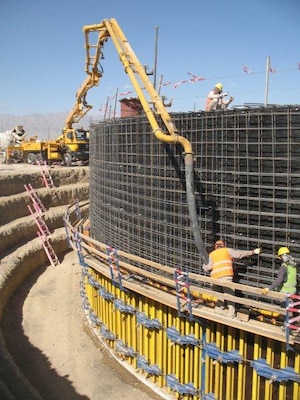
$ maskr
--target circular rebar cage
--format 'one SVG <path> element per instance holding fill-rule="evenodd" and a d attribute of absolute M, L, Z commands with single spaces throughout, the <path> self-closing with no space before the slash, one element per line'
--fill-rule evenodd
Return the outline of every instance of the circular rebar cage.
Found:
<path fill-rule="evenodd" d="M 171 114 L 180 135 L 191 141 L 194 155 L 194 187 L 198 221 L 207 251 L 211 251 L 215 240 L 219 238 L 223 239 L 228 247 L 247 249 L 262 247 L 262 255 L 236 263 L 237 280 L 241 283 L 263 287 L 272 281 L 279 266 L 275 258 L 278 247 L 287 245 L 296 259 L 300 256 L 300 114 L 297 106 L 262 108 Z M 93 238 L 110 246 L 165 265 L 184 268 L 189 271 L 198 272 L 201 268 L 199 255 L 191 230 L 185 187 L 184 150 L 178 145 L 170 145 L 160 142 L 154 136 L 145 116 L 134 118 L 123 118 L 93 123 L 91 127 L 90 154 L 90 206 L 91 234 Z"/>

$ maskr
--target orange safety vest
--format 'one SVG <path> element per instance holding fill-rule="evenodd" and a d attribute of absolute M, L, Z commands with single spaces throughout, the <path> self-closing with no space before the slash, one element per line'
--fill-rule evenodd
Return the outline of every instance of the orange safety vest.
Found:
<path fill-rule="evenodd" d="M 226 248 L 215 249 L 210 255 L 210 259 L 211 257 L 213 267 L 211 273 L 211 278 L 218 279 L 225 277 L 231 276 L 235 275 L 234 274 L 232 263 L 232 259 L 230 255 L 229 250 Z"/>

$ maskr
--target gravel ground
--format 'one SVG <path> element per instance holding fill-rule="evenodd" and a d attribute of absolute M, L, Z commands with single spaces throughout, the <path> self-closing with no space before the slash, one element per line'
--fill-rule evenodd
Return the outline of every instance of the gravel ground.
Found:
<path fill-rule="evenodd" d="M 27 172 L 25 173 L 31 172 L 31 171 L 36 173 L 37 172 L 40 170 L 40 167 L 36 165 L 24 164 L 20 163 L 16 163 L 10 164 L 0 163 L 0 173 L 7 174 L 17 174 L 21 172 Z"/>

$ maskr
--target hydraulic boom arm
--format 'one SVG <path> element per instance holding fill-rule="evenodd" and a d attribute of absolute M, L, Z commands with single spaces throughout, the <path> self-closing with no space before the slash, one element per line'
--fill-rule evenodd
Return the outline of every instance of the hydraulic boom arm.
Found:
<path fill-rule="evenodd" d="M 188 140 L 182 136 L 179 136 L 177 130 L 168 113 L 163 102 L 150 81 L 144 67 L 140 63 L 132 49 L 120 27 L 115 19 L 107 19 L 98 24 L 84 26 L 83 31 L 85 36 L 86 64 L 85 70 L 88 75 L 76 95 L 77 99 L 76 103 L 69 115 L 66 121 L 67 128 L 71 127 L 73 122 L 77 122 L 93 107 L 87 104 L 85 97 L 90 88 L 99 84 L 99 81 L 103 74 L 101 67 L 99 71 L 99 61 L 102 57 L 102 49 L 106 41 L 111 38 L 118 53 L 125 70 L 131 81 L 145 113 L 153 130 L 154 135 L 159 140 L 171 144 L 180 144 L 184 150 L 186 185 L 188 204 L 191 226 L 194 236 L 195 242 L 203 262 L 207 264 L 207 254 L 202 239 L 198 223 L 194 193 L 194 179 L 192 146 Z M 160 116 L 166 128 L 166 133 L 161 129 L 155 116 L 155 113 Z M 96 44 L 90 44 L 90 35 L 98 32 Z"/>

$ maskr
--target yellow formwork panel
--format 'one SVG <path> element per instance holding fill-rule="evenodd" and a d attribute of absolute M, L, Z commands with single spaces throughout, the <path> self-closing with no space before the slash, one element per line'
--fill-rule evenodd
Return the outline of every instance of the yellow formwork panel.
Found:
<path fill-rule="evenodd" d="M 206 353 L 205 362 L 206 367 L 205 380 L 205 392 L 211 392 L 213 387 L 213 363 L 211 359 L 209 358 L 207 354 Z M 214 342 L 214 332 L 209 326 L 206 330 L 206 343 L 210 343 Z"/>
<path fill-rule="evenodd" d="M 266 362 L 271 365 L 273 365 L 274 359 L 274 354 L 272 346 L 272 342 L 269 338 L 267 341 L 266 358 Z M 272 398 L 272 385 L 267 383 L 265 385 L 265 395 L 264 400 L 271 400 Z"/>
<path fill-rule="evenodd" d="M 224 399 L 223 398 L 222 396 L 223 392 L 223 366 L 220 362 L 213 361 L 215 378 L 214 381 L 214 386 L 213 391 L 220 400 Z M 215 340 L 216 346 L 221 349 L 220 350 L 224 351 L 224 344 L 222 330 L 223 325 L 217 324 L 216 334 L 216 338 Z"/>
<path fill-rule="evenodd" d="M 149 353 L 148 360 L 151 365 L 156 363 L 157 359 L 157 353 L 156 338 L 156 334 L 155 330 L 151 329 L 152 330 L 148 329 L 147 335 L 149 346 Z M 151 320 L 156 318 L 155 306 L 153 301 L 149 298 L 149 307 L 148 311 L 149 313 L 148 315 Z"/>
<path fill-rule="evenodd" d="M 293 399 L 300 399 L 300 385 L 298 383 L 294 383 L 293 386 Z M 295 371 L 299 371 L 300 373 L 300 353 L 298 353 L 295 357 L 295 361 L 294 365 Z"/>
<path fill-rule="evenodd" d="M 109 329 L 109 316 L 108 312 L 109 308 L 109 302 L 103 300 L 99 292 L 98 293 L 98 301 L 99 305 L 100 319 L 106 328 Z M 107 290 L 106 285 L 107 287 L 107 282 L 103 277 L 102 280 L 100 275 L 100 281 L 98 276 L 97 279 L 102 288 L 104 288 L 104 290 Z"/>
<path fill-rule="evenodd" d="M 259 399 L 259 390 L 260 378 L 258 374 L 253 369 L 252 388 L 252 400 L 255 400 Z M 261 352 L 260 339 L 261 338 L 256 335 L 255 336 L 256 340 L 254 342 L 254 357 L 252 357 L 256 360 L 260 358 L 261 356 Z"/>
<path fill-rule="evenodd" d="M 145 352 L 145 347 L 144 347 L 146 342 L 144 339 L 146 328 L 141 324 L 140 323 L 137 327 L 137 339 L 138 337 L 137 344 L 137 350 L 141 356 L 145 357 L 146 361 L 147 359 Z M 141 296 L 138 303 L 138 304 L 140 312 L 143 313 L 145 313 L 147 315 L 145 311 L 145 303 L 143 302 Z"/>
<path fill-rule="evenodd" d="M 232 363 L 228 363 L 226 367 L 226 399 L 231 398 L 235 398 L 234 395 L 234 386 L 235 382 L 234 377 L 234 366 L 236 366 Z M 234 342 L 232 334 L 233 334 L 232 330 L 229 326 L 228 330 L 227 339 L 227 349 L 225 350 L 225 343 L 224 346 L 224 350 L 226 351 L 231 351 L 235 349 Z"/>
<path fill-rule="evenodd" d="M 124 343 L 126 343 L 126 336 L 125 317 L 123 313 L 118 309 L 115 306 L 115 312 L 114 310 L 117 319 L 117 323 L 118 329 L 117 335 L 118 339 L 122 341 Z M 121 288 L 117 287 L 116 290 L 115 298 L 124 301 L 124 293 L 119 289 Z"/>
<path fill-rule="evenodd" d="M 143 338 L 142 336 L 143 342 L 143 348 L 144 352 L 141 354 L 147 359 L 145 360 L 149 360 L 151 348 L 150 350 L 150 344 L 148 340 L 147 341 L 148 330 L 145 326 L 143 329 Z M 144 308 L 144 313 L 145 313 L 147 317 L 149 317 L 150 309 L 149 311 L 150 306 L 149 303 L 145 303 Z"/>
<path fill-rule="evenodd" d="M 114 301 L 101 297 L 97 285 L 93 286 L 88 277 L 84 276 L 84 286 L 87 300 L 97 317 L 114 336 L 135 351 L 139 355 L 144 357 L 149 365 L 157 364 L 163 375 L 151 377 L 152 382 L 161 388 L 165 387 L 171 396 L 185 400 L 200 399 L 202 394 L 213 393 L 216 399 L 221 400 L 233 399 L 238 400 L 259 400 L 300 399 L 299 381 L 288 385 L 284 382 L 274 384 L 258 374 L 251 365 L 250 361 L 265 358 L 266 362 L 275 369 L 291 366 L 294 361 L 294 371 L 300 371 L 300 355 L 292 352 L 287 353 L 285 342 L 274 345 L 275 341 L 215 322 L 189 319 L 187 315 L 183 316 L 176 309 L 130 291 L 126 291 L 112 284 L 111 280 L 90 269 L 90 276 L 102 287 L 108 292 L 112 294 L 114 299 L 118 299 L 133 309 L 143 313 L 151 320 L 157 319 L 161 325 L 162 329 L 151 329 L 137 323 L 137 317 L 135 312 L 131 313 L 122 312 L 114 306 Z M 240 363 L 234 362 L 223 363 L 208 356 L 204 346 L 209 344 L 215 344 L 221 352 L 237 351 L 244 361 Z M 166 376 L 173 374 L 182 385 L 192 383 L 199 392 L 197 396 L 185 394 L 181 395 L 166 387 Z M 174 343 L 168 338 L 166 328 L 176 328 L 180 335 L 193 335 L 202 343 L 197 346 L 183 345 L 179 342 Z M 137 368 L 137 358 L 125 356 L 127 362 Z M 111 339 L 109 345 L 113 348 L 116 344 Z"/>
<path fill-rule="evenodd" d="M 192 370 L 191 371 L 191 381 L 194 382 L 195 387 L 200 388 L 201 386 L 200 375 L 202 371 L 203 359 L 202 351 L 200 348 L 200 346 L 196 346 L 193 350 L 193 363 L 191 366 Z M 200 324 L 201 323 L 195 322 L 194 325 L 194 334 L 196 338 L 202 338 L 203 336 L 202 328 Z M 193 400 L 195 400 L 198 398 L 194 395 Z"/>
<path fill-rule="evenodd" d="M 167 338 L 167 349 L 166 347 L 167 359 L 165 372 L 165 376 L 171 374 L 176 371 L 176 356 L 175 352 L 176 348 L 175 344 L 173 343 Z M 168 308 L 167 315 L 168 315 L 167 322 L 167 327 L 171 327 L 175 326 L 175 321 L 174 314 L 170 308 Z M 171 392 L 171 391 L 168 387 L 168 391 Z M 167 333 L 165 332 L 166 337 L 167 337 Z"/>
<path fill-rule="evenodd" d="M 102 300 L 100 296 L 99 289 L 98 287 L 97 292 L 97 297 L 96 295 L 97 303 L 97 315 L 100 320 L 105 324 L 105 327 L 107 325 L 108 313 L 107 308 L 108 310 L 108 303 L 103 301 Z M 93 277 L 101 284 L 99 285 L 103 286 L 103 279 L 100 279 L 100 283 L 98 274 Z"/>
<path fill-rule="evenodd" d="M 192 381 L 192 375 L 191 371 L 193 363 L 193 353 L 191 350 L 191 346 L 186 346 L 182 349 L 184 350 L 183 359 L 183 371 L 184 383 L 188 383 L 188 382 Z M 193 324 L 187 319 L 186 319 L 182 321 L 182 322 L 185 335 L 189 335 L 193 334 Z"/>
<path fill-rule="evenodd" d="M 173 372 L 178 380 L 181 375 L 182 367 L 182 360 L 183 356 L 182 351 L 182 346 L 181 346 L 177 344 L 174 345 L 175 349 L 175 362 L 173 366 L 172 365 Z M 174 325 L 176 329 L 180 332 L 181 332 L 181 320 L 177 315 L 175 318 L 175 323 Z"/>
<path fill-rule="evenodd" d="M 282 344 L 280 360 L 280 368 L 285 368 L 287 365 L 287 357 L 284 344 Z M 286 384 L 284 381 L 279 387 L 279 399 L 286 399 Z"/>
<path fill-rule="evenodd" d="M 137 324 L 137 320 L 136 315 L 132 315 L 131 318 L 130 332 L 131 338 L 132 347 L 137 353 L 138 351 L 138 343 L 137 330 L 136 328 Z M 132 297 L 131 305 L 135 310 L 137 307 L 137 299 L 134 297 Z M 132 361 L 135 368 L 137 368 L 137 360 L 135 357 Z"/>
<path fill-rule="evenodd" d="M 153 355 L 150 359 L 150 363 L 151 365 L 156 364 L 160 366 L 162 365 L 160 357 L 161 349 L 161 338 L 160 331 L 162 330 L 152 329 L 148 329 L 150 336 L 151 334 L 151 338 L 153 341 Z M 159 320 L 159 311 L 157 302 L 151 301 L 150 314 L 150 318 L 154 320 L 157 319 Z M 158 380 L 158 377 L 154 376 L 152 376 L 152 382 L 156 384 Z"/>
<path fill-rule="evenodd" d="M 237 385 L 237 400 L 244 400 L 245 396 L 246 369 L 241 362 L 238 364 Z M 241 331 L 240 333 L 239 340 L 239 347 L 238 349 L 240 354 L 245 355 L 243 354 L 247 354 L 247 340 L 245 340 L 245 332 Z"/>
<path fill-rule="evenodd" d="M 109 324 L 107 327 L 108 329 L 116 335 L 118 330 L 117 324 L 117 320 L 115 310 L 114 305 L 112 301 L 109 301 L 109 307 L 111 318 L 108 320 Z M 111 282 L 110 281 L 109 286 L 106 282 L 105 288 L 107 291 L 111 293 L 115 296 L 116 295 L 115 291 L 115 287 L 113 286 Z M 105 300 L 106 302 L 109 300 Z"/>
<path fill-rule="evenodd" d="M 163 329 L 159 329 L 157 333 L 157 363 L 161 370 L 164 370 L 165 361 L 166 357 L 166 353 L 162 351 L 162 349 L 166 349 L 166 341 L 167 343 L 166 336 L 162 333 L 164 333 Z M 160 306 L 157 311 L 156 318 L 163 323 L 164 323 L 164 318 L 166 314 L 166 311 L 164 306 Z M 161 389 L 165 384 L 164 380 L 163 375 L 160 375 L 157 380 L 157 384 Z"/>

